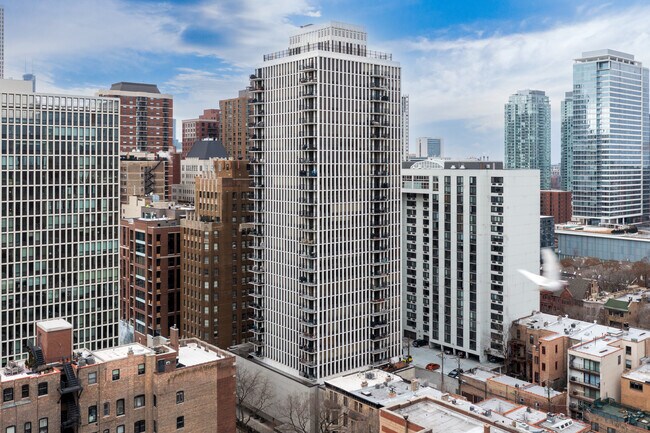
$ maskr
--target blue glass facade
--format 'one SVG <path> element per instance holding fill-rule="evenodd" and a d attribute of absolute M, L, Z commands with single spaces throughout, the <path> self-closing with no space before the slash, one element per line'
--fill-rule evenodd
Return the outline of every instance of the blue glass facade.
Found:
<path fill-rule="evenodd" d="M 560 258 L 571 257 L 594 257 L 603 260 L 630 261 L 632 262 L 650 258 L 650 238 L 631 237 L 611 235 L 590 234 L 570 232 L 564 232 L 559 230 L 555 233 L 558 240 L 558 254 Z"/>
<path fill-rule="evenodd" d="M 573 216 L 583 219 L 587 224 L 626 224 L 640 221 L 650 202 L 649 197 L 644 195 L 643 186 L 645 180 L 650 180 L 650 172 L 647 167 L 650 154 L 648 146 L 648 71 L 631 55 L 610 50 L 583 53 L 582 58 L 576 60 L 573 70 L 573 125 L 571 137 L 573 148 Z"/>

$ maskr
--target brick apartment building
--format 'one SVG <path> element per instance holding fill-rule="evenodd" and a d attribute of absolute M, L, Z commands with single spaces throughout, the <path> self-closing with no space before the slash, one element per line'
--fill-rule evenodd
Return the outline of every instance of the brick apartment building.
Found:
<path fill-rule="evenodd" d="M 128 217 L 121 220 L 120 259 L 120 318 L 134 334 L 134 341 L 145 344 L 148 336 L 158 336 L 169 337 L 170 327 L 180 327 L 180 318 L 181 264 L 180 260 L 181 240 L 180 218 L 185 215 L 186 210 L 169 205 L 162 208 L 149 207 L 145 201 L 134 218 Z"/>
<path fill-rule="evenodd" d="M 570 191 L 554 190 L 540 190 L 540 215 L 553 216 L 555 224 L 562 224 L 572 220 L 572 194 Z"/>
<path fill-rule="evenodd" d="M 188 153 L 196 141 L 202 140 L 208 138 L 220 138 L 221 134 L 220 128 L 221 124 L 221 115 L 219 109 L 206 109 L 198 118 L 194 119 L 182 120 L 182 158 L 185 159 Z"/>
<path fill-rule="evenodd" d="M 97 93 L 101 96 L 119 97 L 120 101 L 120 152 L 128 152 L 136 150 L 146 152 L 173 151 L 173 96 L 161 93 L 155 84 L 120 82 L 112 85 L 109 90 L 102 90 Z"/>
<path fill-rule="evenodd" d="M 140 152 L 132 152 L 120 155 L 120 199 L 121 203 L 128 203 L 129 196 L 148 197 L 156 195 L 162 199 L 169 200 L 171 196 L 173 177 L 172 165 L 170 159 L 166 157 L 161 157 L 157 154 Z"/>
<path fill-rule="evenodd" d="M 229 353 L 195 339 L 179 340 L 177 332 L 172 333 L 171 340 L 155 338 L 150 347 L 135 343 L 92 352 L 86 351 L 72 352 L 72 326 L 60 319 L 37 323 L 37 343 L 31 346 L 31 355 L 27 364 L 13 364 L 0 371 L 0 385 L 3 399 L 0 411 L 0 431 L 9 433 L 38 432 L 86 433 L 167 432 L 179 431 L 195 433 L 230 433 L 235 431 L 235 358 Z"/>
<path fill-rule="evenodd" d="M 239 92 L 239 96 L 235 98 L 223 100 L 219 101 L 221 116 L 221 140 L 229 155 L 234 159 L 245 159 L 247 152 L 248 129 L 247 127 L 249 102 L 254 100 L 250 98 L 249 91 L 244 90 Z"/>
<path fill-rule="evenodd" d="M 245 341 L 249 336 L 249 293 L 247 267 L 251 246 L 250 222 L 252 218 L 250 195 L 250 180 L 246 161 L 234 161 L 230 159 L 214 160 L 214 171 L 196 178 L 195 193 L 195 213 L 189 213 L 182 223 L 181 271 L 182 289 L 181 332 L 184 337 L 196 337 L 220 347 L 228 347 Z"/>

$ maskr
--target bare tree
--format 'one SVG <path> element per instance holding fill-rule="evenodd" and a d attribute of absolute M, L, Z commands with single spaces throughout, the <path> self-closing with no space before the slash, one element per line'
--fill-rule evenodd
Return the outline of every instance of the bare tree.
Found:
<path fill-rule="evenodd" d="M 240 426 L 246 427 L 253 416 L 258 417 L 274 404 L 275 397 L 271 386 L 269 383 L 268 378 L 263 375 L 261 371 L 252 371 L 240 365 L 237 369 L 236 399 L 237 407 L 237 421 Z"/>
<path fill-rule="evenodd" d="M 328 399 L 321 395 L 321 402 L 313 411 L 312 398 L 306 398 L 305 394 L 292 394 L 287 397 L 282 407 L 283 419 L 284 424 L 281 430 L 287 433 L 331 433 L 335 432 L 356 433 L 379 433 L 378 418 L 378 413 L 374 412 L 363 414 L 342 406 L 334 400 Z"/>

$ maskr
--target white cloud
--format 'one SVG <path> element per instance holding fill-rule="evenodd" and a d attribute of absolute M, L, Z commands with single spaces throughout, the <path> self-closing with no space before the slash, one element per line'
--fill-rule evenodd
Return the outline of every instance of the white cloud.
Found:
<path fill-rule="evenodd" d="M 403 92 L 411 94 L 411 137 L 437 134 L 429 129 L 434 122 L 462 121 L 477 136 L 488 142 L 490 154 L 502 158 L 503 106 L 509 95 L 520 89 L 537 89 L 546 91 L 551 99 L 554 124 L 554 160 L 559 160 L 559 106 L 565 92 L 572 89 L 572 61 L 584 51 L 609 48 L 634 54 L 637 59 L 650 64 L 650 35 L 647 30 L 650 7 L 636 7 L 616 12 L 610 11 L 578 23 L 559 25 L 544 31 L 479 38 L 447 39 L 433 39 L 421 38 L 397 41 L 390 44 L 392 50 L 403 63 Z M 446 149 L 464 147 L 464 143 L 453 142 L 453 136 Z M 464 152 L 460 151 L 455 155 L 462 156 Z"/>

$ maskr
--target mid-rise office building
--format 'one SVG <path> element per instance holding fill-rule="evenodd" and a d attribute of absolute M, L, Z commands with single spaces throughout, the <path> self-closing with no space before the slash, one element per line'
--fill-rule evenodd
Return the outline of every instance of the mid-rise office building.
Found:
<path fill-rule="evenodd" d="M 573 135 L 573 92 L 565 92 L 565 99 L 561 101 L 561 108 L 560 110 L 561 118 L 561 188 L 565 191 L 572 191 L 573 185 L 573 176 L 574 154 L 573 143 L 572 139 Z"/>
<path fill-rule="evenodd" d="M 505 124 L 504 131 L 505 153 L 505 168 L 510 169 L 538 169 L 540 173 L 540 189 L 551 189 L 551 113 L 549 100 L 544 91 L 534 90 L 522 90 L 510 96 L 509 100 L 505 107 Z"/>
<path fill-rule="evenodd" d="M 403 270 L 402 274 L 403 296 L 403 326 L 406 337 L 428 340 L 430 345 L 483 360 L 488 355 L 506 357 L 508 330 L 512 321 L 539 307 L 539 288 L 520 274 L 519 269 L 535 272 L 539 269 L 540 228 L 539 199 L 539 175 L 537 170 L 503 170 L 501 162 L 430 160 L 405 163 L 402 172 L 402 226 L 404 231 L 402 239 Z"/>
<path fill-rule="evenodd" d="M 256 353 L 261 361 L 291 374 L 317 381 L 340 374 L 385 364 L 400 353 L 399 203 L 399 176 L 402 148 L 401 68 L 389 54 L 368 50 L 366 30 L 354 25 L 332 22 L 302 28 L 291 38 L 288 50 L 266 55 L 263 63 L 251 77 L 252 112 L 251 119 L 251 156 L 255 210 L 253 268 L 258 270 L 254 280 L 254 312 Z"/>
<path fill-rule="evenodd" d="M 573 164 L 573 215 L 587 225 L 613 225 L 639 222 L 648 211 L 649 188 L 648 169 L 650 162 L 650 145 L 648 115 L 648 71 L 633 55 L 610 50 L 584 52 L 582 57 L 575 60 L 573 67 L 573 126 L 572 130 Z"/>
<path fill-rule="evenodd" d="M 250 255 L 253 247 L 251 234 L 252 208 L 250 197 L 250 180 L 248 172 L 248 161 L 235 161 L 231 159 L 218 159 L 213 161 L 214 167 L 213 172 L 204 172 L 196 178 L 195 195 L 195 212 L 191 213 L 181 222 L 182 230 L 182 292 L 181 331 L 183 336 L 195 337 L 220 347 L 229 347 L 246 341 L 250 337 L 249 303 L 249 275 Z M 258 263 L 252 283 L 257 288 L 260 284 L 260 269 Z"/>
<path fill-rule="evenodd" d="M 2 195 L 0 236 L 2 301 L 0 305 L 1 364 L 26 357 L 24 346 L 34 335 L 34 319 L 64 318 L 75 325 L 74 347 L 105 348 L 117 343 L 118 299 L 119 152 L 119 99 L 33 93 L 29 82 L 18 80 L 1 80 L 0 85 L 2 112 Z"/>
<path fill-rule="evenodd" d="M 221 142 L 226 149 L 230 157 L 237 160 L 246 158 L 248 142 L 248 128 L 249 102 L 252 103 L 255 98 L 251 96 L 247 90 L 241 90 L 237 98 L 227 99 L 219 101 L 221 116 Z"/>
<path fill-rule="evenodd" d="M 554 217 L 550 216 L 542 215 L 540 218 L 540 248 L 549 248 L 554 249 L 555 245 L 554 238 Z"/>
<path fill-rule="evenodd" d="M 540 193 L 540 209 L 541 215 L 553 216 L 555 224 L 562 224 L 572 220 L 572 195 L 570 191 L 552 190 L 542 190 Z"/>
<path fill-rule="evenodd" d="M 148 336 L 158 336 L 169 337 L 170 328 L 175 327 L 180 328 L 181 256 L 181 232 L 180 219 L 186 215 L 187 208 L 179 207 L 167 202 L 152 203 L 148 200 L 138 200 L 132 196 L 129 212 L 121 221 L 120 261 L 120 317 L 129 336 L 133 335 L 132 341 L 146 344 Z M 125 342 L 132 339 L 124 338 Z M 134 206 L 133 201 L 139 202 Z"/>
<path fill-rule="evenodd" d="M 443 142 L 442 138 L 422 137 L 418 137 L 416 144 L 416 153 L 418 157 L 423 158 L 436 158 L 442 157 L 443 146 Z"/>
<path fill-rule="evenodd" d="M 98 96 L 117 97 L 120 101 L 120 152 L 142 151 L 152 153 L 156 153 L 160 151 L 173 152 L 173 96 L 166 94 L 161 94 L 156 84 L 150 84 L 123 82 L 112 84 L 110 90 L 102 90 L 98 91 Z"/>
<path fill-rule="evenodd" d="M 196 141 L 210 138 L 215 139 L 220 138 L 221 132 L 220 133 L 221 113 L 219 109 L 206 109 L 198 118 L 194 119 L 182 120 L 182 158 L 184 159 Z"/>

